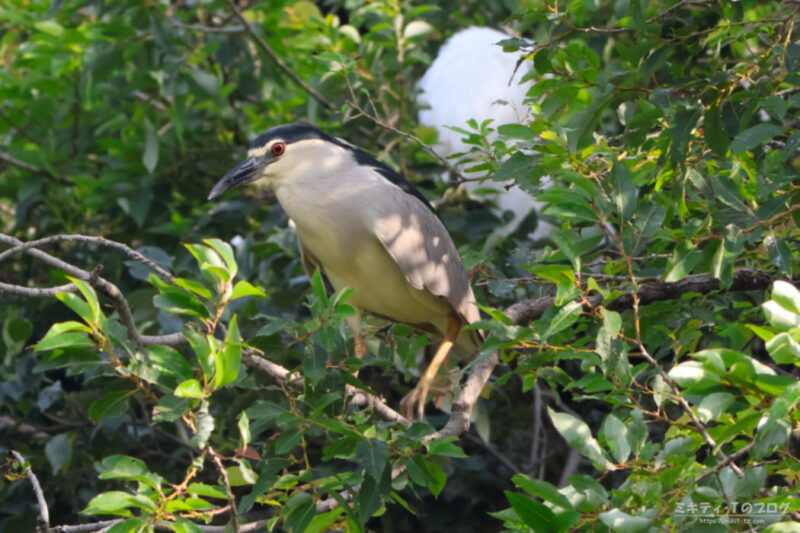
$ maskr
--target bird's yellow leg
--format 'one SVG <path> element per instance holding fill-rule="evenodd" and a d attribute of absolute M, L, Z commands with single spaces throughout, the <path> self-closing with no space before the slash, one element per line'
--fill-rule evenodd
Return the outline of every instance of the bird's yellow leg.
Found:
<path fill-rule="evenodd" d="M 449 353 L 459 334 L 461 327 L 460 321 L 455 317 L 451 315 L 448 318 L 448 328 L 445 336 L 442 342 L 439 346 L 433 358 L 423 374 L 418 384 L 401 402 L 401 406 L 404 416 L 410 419 L 415 408 L 418 420 L 424 419 L 424 409 L 427 396 L 432 382 L 443 363 L 447 360 Z"/>
<path fill-rule="evenodd" d="M 356 358 L 362 359 L 368 353 L 368 349 L 366 345 L 362 334 L 360 332 L 355 334 L 354 335 L 354 350 Z"/>

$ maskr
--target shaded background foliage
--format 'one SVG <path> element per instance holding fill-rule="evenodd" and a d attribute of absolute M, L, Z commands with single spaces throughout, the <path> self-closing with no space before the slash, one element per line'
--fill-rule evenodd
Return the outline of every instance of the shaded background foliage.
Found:
<path fill-rule="evenodd" d="M 796 42 L 796 2 L 641 2 L 637 0 L 552 2 L 311 2 L 287 0 L 246 5 L 251 35 L 227 2 L 7 2 L 0 12 L 0 227 L 23 241 L 60 233 L 91 233 L 129 244 L 181 277 L 199 279 L 195 261 L 182 245 L 215 236 L 233 242 L 240 278 L 265 288 L 269 296 L 232 302 L 222 321 L 237 315 L 243 338 L 289 368 L 303 368 L 319 339 L 305 321 L 325 315 L 331 330 L 328 390 L 342 389 L 349 335 L 333 305 L 317 290 L 309 302 L 292 234 L 281 211 L 267 195 L 243 191 L 213 205 L 205 201 L 209 188 L 241 157 L 252 136 L 276 124 L 307 120 L 370 151 L 408 176 L 437 206 L 468 263 L 481 303 L 500 309 L 525 297 L 554 296 L 554 306 L 530 325 L 511 325 L 497 315 L 485 324 L 502 356 L 489 397 L 480 404 L 477 426 L 491 429 L 489 445 L 474 430 L 460 441 L 468 458 L 427 457 L 448 479 L 437 499 L 429 494 L 433 480 L 399 492 L 417 516 L 382 492 L 387 511 L 367 523 L 371 530 L 536 529 L 536 515 L 561 517 L 554 529 L 681 528 L 689 523 L 673 516 L 678 503 L 753 501 L 785 502 L 798 485 L 789 435 L 797 426 L 796 357 L 766 348 L 781 330 L 758 307 L 770 296 L 766 290 L 732 291 L 735 270 L 744 268 L 789 280 L 797 273 L 800 47 Z M 56 323 L 76 318 L 61 302 L 1 295 L 3 446 L 24 452 L 43 481 L 55 523 L 74 523 L 94 495 L 123 485 L 99 480 L 94 464 L 112 454 L 132 455 L 175 484 L 196 456 L 189 429 L 177 421 L 152 423 L 153 398 L 140 389 L 111 406 L 108 394 L 126 389 L 114 369 L 46 368 L 31 347 Z M 506 45 L 527 53 L 519 74 L 534 81 L 531 122 L 511 126 L 472 124 L 470 166 L 500 180 L 508 178 L 550 204 L 540 216 L 559 226 L 546 243 L 531 243 L 523 230 L 487 247 L 500 218 L 485 202 L 445 193 L 441 165 L 420 146 L 377 124 L 358 109 L 432 144 L 436 133 L 416 123 L 415 84 L 445 38 L 468 24 L 505 25 L 525 36 Z M 47 250 L 89 271 L 97 266 L 126 293 L 141 331 L 152 334 L 178 331 L 187 321 L 165 310 L 142 268 L 112 249 L 60 242 Z M 394 405 L 413 382 L 408 363 L 424 340 L 405 328 L 373 323 L 373 355 L 361 377 Z M 241 438 L 236 417 L 259 401 L 282 406 L 292 397 L 251 372 L 213 394 L 214 446 L 233 456 Z M 719 278 L 723 290 L 613 310 L 614 299 L 655 279 L 674 283 L 693 274 Z M 18 480 L 1 486 L 3 531 L 32 530 L 35 513 L 28 484 Z M 65 283 L 64 273 L 19 254 L 2 262 L 2 282 L 41 286 Z M 324 448 L 331 434 L 302 427 L 304 455 L 333 469 L 353 468 Z M 676 396 L 695 407 L 715 393 L 706 423 L 720 448 L 708 445 Z M 274 458 L 268 441 L 282 434 L 256 415 L 251 446 Z M 323 97 L 319 101 L 300 88 L 264 49 L 262 43 Z M 722 449 L 740 458 L 747 484 L 717 462 Z M 570 509 L 550 492 L 516 473 L 566 488 Z M 331 413 L 374 440 L 368 419 Z M 209 485 L 221 483 L 212 467 L 200 475 Z M 395 346 L 403 361 L 395 370 L 389 346 Z M 415 448 L 392 441 L 399 456 Z M 597 296 L 587 308 L 569 302 Z M 542 189 L 543 177 L 552 175 L 553 187 Z M 285 468 L 302 463 L 294 453 Z M 551 506 L 526 498 L 527 491 Z"/>

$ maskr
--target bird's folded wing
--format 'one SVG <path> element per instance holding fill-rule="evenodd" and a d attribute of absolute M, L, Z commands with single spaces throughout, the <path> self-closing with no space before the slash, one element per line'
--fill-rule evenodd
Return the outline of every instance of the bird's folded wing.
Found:
<path fill-rule="evenodd" d="M 375 234 L 391 257 L 398 265 L 411 286 L 419 290 L 425 290 L 448 301 L 458 315 L 468 324 L 481 319 L 463 263 L 449 234 L 440 219 L 421 201 L 393 186 L 388 193 L 396 197 L 385 204 L 393 206 L 387 211 L 377 214 L 373 225 Z"/>

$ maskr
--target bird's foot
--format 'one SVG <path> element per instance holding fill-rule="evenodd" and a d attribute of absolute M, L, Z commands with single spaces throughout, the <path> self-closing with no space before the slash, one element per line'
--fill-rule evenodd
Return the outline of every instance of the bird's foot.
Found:
<path fill-rule="evenodd" d="M 402 415 L 411 420 L 416 412 L 416 420 L 423 420 L 425 415 L 425 406 L 428 394 L 434 395 L 434 402 L 438 407 L 447 390 L 446 387 L 432 386 L 431 383 L 421 380 L 414 389 L 413 389 L 400 401 L 400 411 Z"/>

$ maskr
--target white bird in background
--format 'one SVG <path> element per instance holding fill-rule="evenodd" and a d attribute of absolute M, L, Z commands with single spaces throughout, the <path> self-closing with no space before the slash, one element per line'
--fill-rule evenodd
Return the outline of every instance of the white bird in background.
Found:
<path fill-rule="evenodd" d="M 453 126 L 469 130 L 468 119 L 475 119 L 479 124 L 488 119 L 492 120 L 490 126 L 495 129 L 502 124 L 523 123 L 530 117 L 531 109 L 524 101 L 532 82 L 518 83 L 525 70 L 516 71 L 519 54 L 505 52 L 497 43 L 512 37 L 504 33 L 487 27 L 469 27 L 453 35 L 443 46 L 418 85 L 419 123 L 438 130 L 438 143 L 433 149 L 442 157 L 468 152 L 471 147 L 462 141 L 462 135 L 447 127 Z M 536 200 L 511 182 L 471 181 L 465 184 L 467 190 L 473 192 L 479 188 L 498 188 L 495 200 L 500 212 L 511 211 L 514 217 L 502 233 L 509 234 L 534 209 L 539 213 L 545 204 Z M 554 227 L 540 219 L 532 236 L 534 240 L 546 237 Z M 489 141 L 496 139 L 497 134 L 493 133 Z"/>

